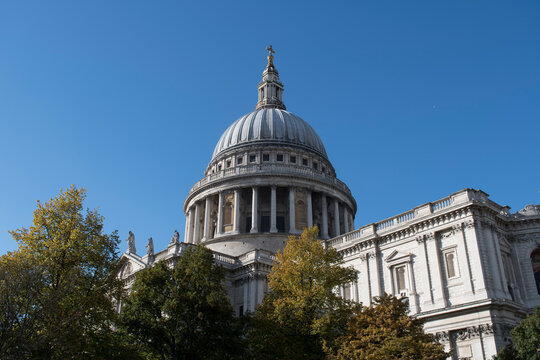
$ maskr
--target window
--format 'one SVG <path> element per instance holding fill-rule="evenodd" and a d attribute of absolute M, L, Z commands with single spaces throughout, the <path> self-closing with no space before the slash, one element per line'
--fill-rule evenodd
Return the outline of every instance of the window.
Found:
<path fill-rule="evenodd" d="M 240 308 L 239 309 L 238 313 L 239 311 L 239 316 L 243 316 L 244 314 L 244 310 L 242 309 L 244 309 L 242 305 L 238 307 Z"/>
<path fill-rule="evenodd" d="M 407 291 L 406 278 L 406 265 L 402 265 L 400 266 L 396 266 L 394 276 L 395 274 L 396 289 L 398 293 L 406 292 Z"/>
<path fill-rule="evenodd" d="M 459 273 L 457 260 L 456 251 L 457 250 L 454 249 L 447 251 L 444 253 L 444 257 L 446 268 L 446 274 L 448 279 L 459 277 Z"/>
<path fill-rule="evenodd" d="M 302 160 L 302 164 L 305 166 L 308 166 L 308 159 L 307 158 L 303 158 Z"/>
<path fill-rule="evenodd" d="M 220 163 L 218 166 L 218 171 L 221 171 L 222 170 L 222 166 Z"/>
<path fill-rule="evenodd" d="M 252 163 L 256 162 L 256 157 L 257 159 L 256 155 L 250 155 L 249 159 L 250 163 Z"/>
<path fill-rule="evenodd" d="M 237 160 L 237 165 L 241 165 L 243 162 L 243 157 L 238 157 Z"/>
<path fill-rule="evenodd" d="M 226 168 L 230 168 L 231 166 L 231 160 L 227 160 L 226 163 Z"/>
<path fill-rule="evenodd" d="M 276 160 L 279 162 L 282 162 L 283 160 L 283 154 L 277 154 Z"/>
<path fill-rule="evenodd" d="M 343 286 L 343 298 L 346 300 L 350 300 L 352 299 L 351 292 L 351 285 L 349 284 L 347 284 Z"/>
<path fill-rule="evenodd" d="M 326 172 L 326 169 L 323 165 L 322 167 L 322 171 L 323 173 Z"/>
<path fill-rule="evenodd" d="M 263 160 L 264 162 L 268 162 L 270 159 L 270 155 L 268 154 L 263 154 Z"/>
<path fill-rule="evenodd" d="M 535 248 L 537 249 L 533 251 L 531 255 L 531 262 L 532 266 L 538 294 L 540 295 L 540 248 Z"/>
<path fill-rule="evenodd" d="M 313 162 L 313 169 L 318 170 L 318 163 L 317 162 Z"/>
<path fill-rule="evenodd" d="M 292 156 L 292 154 L 289 159 L 290 161 L 290 163 L 296 163 L 296 156 Z"/>

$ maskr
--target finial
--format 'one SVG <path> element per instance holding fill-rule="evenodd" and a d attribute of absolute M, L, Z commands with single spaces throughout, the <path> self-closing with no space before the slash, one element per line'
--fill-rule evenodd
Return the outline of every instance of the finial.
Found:
<path fill-rule="evenodd" d="M 272 49 L 272 45 L 271 45 L 266 48 L 269 53 L 268 58 L 268 63 L 267 67 L 274 67 L 273 62 L 274 56 L 272 55 L 276 52 Z"/>

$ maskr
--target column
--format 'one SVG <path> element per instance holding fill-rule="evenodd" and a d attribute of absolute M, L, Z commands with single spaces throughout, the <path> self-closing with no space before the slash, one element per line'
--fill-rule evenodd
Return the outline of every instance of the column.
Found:
<path fill-rule="evenodd" d="M 322 239 L 327 239 L 329 238 L 328 233 L 328 222 L 327 201 L 326 196 L 325 194 L 321 194 L 321 198 L 322 216 L 322 224 L 321 235 Z"/>
<path fill-rule="evenodd" d="M 433 267 L 431 268 L 431 272 L 433 276 L 433 287 L 435 292 L 434 297 L 435 304 L 436 308 L 443 307 L 449 306 L 448 305 L 444 290 L 444 284 L 442 276 L 441 267 L 441 263 L 438 243 L 435 234 L 431 233 L 426 235 L 426 244 L 428 255 L 428 260 L 431 264 L 433 261 Z M 442 306 L 438 306 L 437 302 L 442 301 Z"/>
<path fill-rule="evenodd" d="M 370 268 L 369 261 L 370 256 L 369 253 L 368 253 L 361 255 L 361 259 L 365 261 L 365 271 L 366 275 L 365 277 L 367 281 L 367 288 L 368 292 L 367 297 L 367 301 L 363 301 L 365 302 L 369 305 L 373 304 L 372 303 L 373 294 L 372 288 L 372 284 Z M 363 298 L 366 299 L 366 297 Z"/>
<path fill-rule="evenodd" d="M 256 187 L 252 187 L 252 220 L 251 233 L 255 233 L 258 232 L 258 188 Z"/>
<path fill-rule="evenodd" d="M 294 191 L 295 191 L 293 187 L 289 187 L 289 214 L 290 216 L 289 233 L 296 233 L 295 220 L 295 204 Z"/>
<path fill-rule="evenodd" d="M 278 231 L 276 225 L 276 211 L 277 213 L 276 204 L 276 194 L 277 190 L 276 186 L 272 186 L 271 189 L 271 215 L 270 222 L 271 220 L 270 227 L 270 232 L 274 233 Z"/>
<path fill-rule="evenodd" d="M 190 207 L 188 210 L 188 214 L 186 218 L 186 227 L 184 243 L 191 243 L 192 239 L 191 240 L 192 235 L 193 217 L 193 211 Z"/>
<path fill-rule="evenodd" d="M 307 193 L 307 223 L 308 227 L 312 227 L 313 225 L 313 218 L 312 199 L 312 193 L 313 192 L 309 191 Z"/>
<path fill-rule="evenodd" d="M 234 209 L 234 217 L 233 232 L 235 233 L 239 233 L 240 223 L 240 190 L 235 188 L 234 193 L 235 198 Z"/>
<path fill-rule="evenodd" d="M 188 211 L 185 215 L 185 224 L 184 239 L 184 243 L 187 243 L 188 239 L 189 219 L 189 209 Z"/>
<path fill-rule="evenodd" d="M 375 257 L 374 258 L 375 262 L 374 266 L 375 284 L 376 295 L 375 293 L 374 296 L 380 296 L 384 293 L 381 281 L 381 267 L 379 253 L 378 246 L 376 246 L 374 253 L 369 256 Z"/>
<path fill-rule="evenodd" d="M 206 199 L 205 208 L 204 226 L 203 233 L 203 237 L 202 242 L 207 241 L 209 238 L 210 227 L 211 227 L 210 221 L 211 211 L 210 213 L 211 201 L 211 197 L 207 195 Z"/>
<path fill-rule="evenodd" d="M 334 226 L 335 236 L 339 236 L 340 234 L 340 226 L 339 207 L 339 203 L 337 199 L 338 198 L 334 198 Z"/>
<path fill-rule="evenodd" d="M 492 237 L 491 230 L 491 225 L 487 223 L 482 224 L 483 229 L 482 234 L 484 239 L 479 239 L 487 249 L 488 258 L 488 262 L 491 271 L 487 272 L 489 277 L 489 272 L 491 272 L 492 278 L 492 288 L 490 289 L 492 293 L 491 297 L 500 297 L 499 293 L 504 294 L 504 289 L 500 274 L 499 268 L 497 265 L 497 256 L 495 248 L 495 244 Z"/>
<path fill-rule="evenodd" d="M 492 225 L 490 233 L 493 242 L 495 253 L 495 262 L 497 266 L 499 278 L 501 283 L 501 287 L 502 293 L 506 295 L 505 298 L 510 298 L 508 291 L 507 281 L 503 266 L 502 257 L 498 237 L 496 233 L 496 227 Z"/>
<path fill-rule="evenodd" d="M 198 202 L 197 204 L 196 202 L 195 207 L 194 226 L 192 243 L 194 244 L 198 244 L 199 242 L 199 236 L 200 226 L 199 222 L 200 206 Z"/>
<path fill-rule="evenodd" d="M 463 246 L 458 246 L 457 250 L 458 254 L 458 259 L 460 259 L 461 266 L 460 267 L 460 271 L 462 270 L 464 281 L 464 285 L 466 292 L 474 294 L 473 282 L 472 277 L 470 273 L 470 262 L 468 254 L 465 233 L 465 228 L 463 224 L 459 224 L 455 229 L 461 234 L 461 245 Z"/>
<path fill-rule="evenodd" d="M 344 232 L 347 233 L 350 231 L 349 227 L 348 218 L 348 214 L 347 207 L 345 206 L 343 206 L 344 225 Z"/>
<path fill-rule="evenodd" d="M 221 190 L 219 193 L 218 207 L 217 222 L 217 229 L 216 234 L 220 236 L 223 232 L 223 193 Z"/>

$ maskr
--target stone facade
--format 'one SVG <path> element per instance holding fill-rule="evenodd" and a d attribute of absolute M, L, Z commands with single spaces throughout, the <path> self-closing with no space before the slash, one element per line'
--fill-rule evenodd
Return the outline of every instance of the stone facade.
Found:
<path fill-rule="evenodd" d="M 540 206 L 531 205 L 512 215 L 508 208 L 494 203 L 481 190 L 465 189 L 433 203 L 428 203 L 391 218 L 353 230 L 356 202 L 347 186 L 338 179 L 320 138 L 304 120 L 286 110 L 282 99 L 283 87 L 271 56 L 258 89 L 259 98 L 255 111 L 239 119 L 228 128 L 219 141 L 203 178 L 194 185 L 184 203 L 186 222 L 183 244 L 178 241 L 179 234 L 175 233 L 166 249 L 154 254 L 152 238 L 143 257 L 136 255 L 134 236 L 130 234 L 131 247 L 122 257 L 120 276 L 129 289 L 137 272 L 159 261 L 167 261 L 172 267 L 187 246 L 202 244 L 213 250 L 215 261 L 227 269 L 226 281 L 230 299 L 237 314 L 253 311 L 268 289 L 267 278 L 277 251 L 283 248 L 289 235 L 299 234 L 304 227 L 319 226 L 322 241 L 338 250 L 358 274 L 357 281 L 338 290 L 342 296 L 369 305 L 375 296 L 385 292 L 408 298 L 411 314 L 426 319 L 426 331 L 434 334 L 449 349 L 454 349 L 454 359 L 490 359 L 508 340 L 510 329 L 535 307 L 540 305 Z"/>

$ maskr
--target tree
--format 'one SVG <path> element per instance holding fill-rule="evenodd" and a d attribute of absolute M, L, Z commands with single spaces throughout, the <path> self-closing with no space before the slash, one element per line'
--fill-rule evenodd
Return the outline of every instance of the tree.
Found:
<path fill-rule="evenodd" d="M 224 270 L 214 263 L 211 251 L 201 246 L 188 247 L 172 269 L 164 262 L 159 262 L 152 267 L 138 272 L 130 295 L 123 304 L 121 316 L 121 330 L 130 336 L 133 342 L 147 353 L 149 358 L 170 359 L 233 359 L 241 354 L 240 334 L 224 284 Z"/>
<path fill-rule="evenodd" d="M 329 358 L 333 360 L 390 360 L 394 359 L 413 360 L 421 359 L 426 360 L 444 360 L 450 355 L 445 353 L 442 345 L 437 342 L 432 335 L 424 333 L 422 320 L 408 316 L 408 306 L 406 301 L 402 301 L 394 296 L 386 294 L 375 298 L 374 306 L 358 308 L 348 324 L 347 333 L 338 340 L 339 346 L 337 353 Z"/>
<path fill-rule="evenodd" d="M 269 276 L 269 292 L 254 314 L 250 334 L 251 354 L 254 359 L 324 359 L 327 351 L 336 346 L 335 341 L 343 332 L 354 307 L 353 303 L 342 298 L 336 294 L 336 288 L 347 283 L 354 281 L 357 276 L 352 268 L 344 268 L 342 258 L 334 248 L 327 248 L 317 239 L 318 231 L 317 227 L 305 229 L 300 237 L 291 236 L 283 251 L 278 252 L 275 263 Z"/>
<path fill-rule="evenodd" d="M 119 239 L 115 231 L 110 235 L 103 233 L 103 217 L 94 210 L 82 211 L 86 191 L 72 186 L 44 204 L 38 201 L 37 208 L 34 212 L 33 225 L 10 232 L 19 245 L 17 252 L 2 256 L 3 288 L 16 290 L 6 303 L 2 303 L 2 312 L 16 318 L 1 329 L 3 334 L 12 339 L 19 339 L 19 349 L 28 356 L 46 359 L 92 358 L 113 357 L 118 352 L 107 345 L 115 347 L 119 344 L 112 335 L 112 327 L 115 317 L 114 298 L 121 296 L 122 286 L 114 275 L 117 264 Z M 13 287 L 19 276 L 21 280 L 17 289 Z"/>
<path fill-rule="evenodd" d="M 501 360 L 513 359 L 520 360 L 536 360 L 540 359 L 540 307 L 537 307 L 534 313 L 528 316 L 519 323 L 511 332 L 512 343 L 501 349 L 497 355 L 496 359 Z"/>
<path fill-rule="evenodd" d="M 42 317 L 42 309 L 35 305 L 40 292 L 41 278 L 42 274 L 39 268 L 34 266 L 21 253 L 13 252 L 0 257 L 0 359 L 21 359 L 38 347 L 36 342 L 30 343 L 27 339 L 31 338 L 37 323 Z"/>

